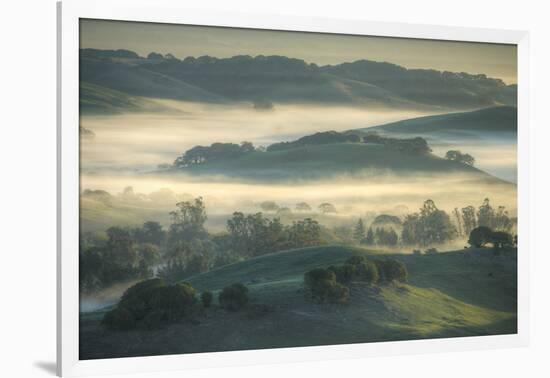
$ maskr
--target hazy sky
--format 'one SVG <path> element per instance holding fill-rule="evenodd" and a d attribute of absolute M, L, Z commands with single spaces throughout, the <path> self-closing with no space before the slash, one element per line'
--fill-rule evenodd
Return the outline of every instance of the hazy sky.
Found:
<path fill-rule="evenodd" d="M 508 84 L 517 83 L 517 49 L 515 45 L 491 44 L 424 40 L 311 33 L 272 31 L 146 23 L 91 20 L 81 20 L 81 48 L 118 49 L 129 49 L 143 56 L 153 51 L 164 54 L 171 53 L 178 58 L 207 55 L 223 58 L 238 55 L 285 55 L 321 65 L 355 61 L 361 59 L 390 62 L 409 68 L 428 68 L 458 72 L 483 73 L 491 77 L 501 78 Z"/>

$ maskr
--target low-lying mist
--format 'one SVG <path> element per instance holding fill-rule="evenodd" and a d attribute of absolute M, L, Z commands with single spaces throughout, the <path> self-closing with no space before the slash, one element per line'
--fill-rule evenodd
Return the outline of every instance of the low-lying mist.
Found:
<path fill-rule="evenodd" d="M 273 110 L 256 111 L 249 103 L 226 105 L 213 105 L 164 100 L 156 100 L 169 107 L 179 110 L 181 112 L 151 113 L 137 113 L 103 116 L 81 116 L 81 126 L 96 133 L 94 138 L 83 140 L 81 144 L 81 168 L 86 171 L 91 170 L 142 170 L 153 169 L 159 164 L 172 163 L 176 157 L 195 145 L 209 145 L 215 142 L 228 142 L 239 143 L 245 140 L 250 141 L 257 145 L 266 145 L 283 140 L 287 140 L 320 131 L 334 130 L 339 131 L 371 126 L 429 114 L 421 111 L 331 106 L 297 105 L 275 105 Z"/>
<path fill-rule="evenodd" d="M 272 183 L 231 181 L 222 177 L 194 177 L 178 175 L 172 177 L 148 175 L 85 175 L 81 179 L 82 189 L 102 189 L 116 196 L 110 202 L 98 201 L 85 195 L 81 201 L 83 226 L 96 230 L 118 224 L 139 224 L 148 219 L 160 221 L 165 224 L 169 221 L 168 213 L 174 209 L 176 202 L 201 196 L 205 201 L 209 220 L 206 225 L 213 231 L 224 229 L 226 219 L 235 211 L 250 213 L 262 211 L 259 205 L 264 201 L 274 201 L 281 207 L 287 207 L 297 216 L 310 216 L 295 210 L 295 203 L 307 202 L 315 213 L 319 213 L 317 206 L 325 202 L 333 204 L 337 210 L 336 214 L 324 215 L 323 222 L 338 224 L 354 221 L 368 212 L 402 215 L 417 211 L 426 199 L 433 199 L 439 208 L 449 211 L 471 205 L 478 207 L 487 196 L 495 206 L 506 206 L 514 217 L 516 210 L 516 185 L 488 183 L 460 175 L 452 174 L 412 177 L 389 176 L 364 178 L 334 177 L 324 180 L 302 182 Z M 122 194 L 125 188 L 131 186 L 132 190 Z"/>

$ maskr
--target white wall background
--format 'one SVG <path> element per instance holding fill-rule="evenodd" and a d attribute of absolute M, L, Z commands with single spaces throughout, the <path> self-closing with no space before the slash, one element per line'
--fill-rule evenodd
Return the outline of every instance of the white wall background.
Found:
<path fill-rule="evenodd" d="M 54 372 L 55 350 L 55 61 L 55 0 L 26 0 L 3 2 L 0 39 L 0 115 L 0 161 L 2 174 L 0 188 L 0 276 L 1 280 L 0 341 L 0 376 L 8 378 L 53 376 Z M 228 9 L 322 17 L 355 18 L 377 21 L 419 23 L 529 30 L 531 34 L 531 137 L 532 163 L 531 176 L 532 208 L 531 231 L 534 243 L 531 253 L 531 346 L 527 348 L 489 351 L 395 357 L 225 369 L 185 372 L 186 377 L 296 377 L 371 376 L 443 377 L 550 377 L 548 359 L 550 355 L 550 300 L 548 280 L 550 264 L 547 236 L 550 222 L 548 158 L 550 130 L 547 113 L 550 89 L 550 24 L 548 3 L 541 1 L 469 0 L 453 1 L 431 0 L 387 0 L 383 1 L 347 0 L 324 2 L 317 0 L 275 0 L 271 1 L 237 0 L 203 0 L 186 4 L 209 9 Z"/>

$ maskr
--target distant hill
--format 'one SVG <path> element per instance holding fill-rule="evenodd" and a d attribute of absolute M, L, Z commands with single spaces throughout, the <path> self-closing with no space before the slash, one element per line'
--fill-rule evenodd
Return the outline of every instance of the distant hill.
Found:
<path fill-rule="evenodd" d="M 359 129 L 361 131 L 379 131 L 406 134 L 421 134 L 446 131 L 466 131 L 489 132 L 517 132 L 517 108 L 509 106 L 501 106 L 499 107 L 492 107 L 474 111 L 429 116 L 405 120 L 374 127 Z"/>
<path fill-rule="evenodd" d="M 79 90 L 80 94 L 80 112 L 87 114 L 112 114 L 124 112 L 147 111 L 157 111 L 164 110 L 164 107 L 147 99 L 129 95 L 125 93 L 97 85 L 86 82 L 81 82 Z"/>
<path fill-rule="evenodd" d="M 289 149 L 263 152 L 258 151 L 252 152 L 230 159 L 223 159 L 194 165 L 184 168 L 170 170 L 164 173 L 182 172 L 193 174 L 222 175 L 261 180 L 308 179 L 326 178 L 341 175 L 353 175 L 369 177 L 387 174 L 407 175 L 447 173 L 463 173 L 479 180 L 486 180 L 500 182 L 500 180 L 474 167 L 454 161 L 450 161 L 436 156 L 432 154 L 418 155 L 388 149 L 381 145 L 358 143 L 335 143 L 331 144 L 301 146 Z"/>
<path fill-rule="evenodd" d="M 150 54 L 146 59 L 129 50 L 106 50 L 84 49 L 80 51 L 80 81 L 107 87 L 130 95 L 207 102 L 246 101 L 325 103 L 404 107 L 438 107 L 448 109 L 462 109 L 506 104 L 515 105 L 516 86 L 506 86 L 500 79 L 489 78 L 484 75 L 474 75 L 430 70 L 408 69 L 392 64 L 364 60 L 332 66 L 319 66 L 297 59 L 280 56 L 238 56 L 220 59 L 208 56 L 190 57 L 180 60 L 170 55 Z"/>

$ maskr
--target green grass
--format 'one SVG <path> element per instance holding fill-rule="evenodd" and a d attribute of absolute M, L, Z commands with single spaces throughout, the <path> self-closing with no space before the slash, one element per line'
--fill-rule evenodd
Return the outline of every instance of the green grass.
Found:
<path fill-rule="evenodd" d="M 514 318 L 517 306 L 516 287 L 516 268 L 515 251 L 508 251 L 500 256 L 494 256 L 490 249 L 474 249 L 430 255 L 416 256 L 405 254 L 386 255 L 381 252 L 346 246 L 323 246 L 280 252 L 229 265 L 191 278 L 189 282 L 199 290 L 210 290 L 215 292 L 234 282 L 242 282 L 250 288 L 251 301 L 259 303 L 300 303 L 303 299 L 303 274 L 310 269 L 342 263 L 353 254 L 363 254 L 372 258 L 392 257 L 402 261 L 407 265 L 410 276 L 408 284 L 383 286 L 375 295 L 370 288 L 359 288 L 359 295 L 351 299 L 351 308 L 357 307 L 359 312 L 369 308 L 373 298 L 385 304 L 380 311 L 372 312 L 368 320 L 385 328 L 406 329 L 426 336 L 448 330 L 453 333 L 460 329 L 464 332 L 481 327 L 491 328 L 491 324 Z"/>
<path fill-rule="evenodd" d="M 250 290 L 250 303 L 248 309 L 238 312 L 227 312 L 219 308 L 216 303 L 192 324 L 184 322 L 154 331 L 107 332 L 98 325 L 100 316 L 91 314 L 81 317 L 80 342 L 80 358 L 85 359 L 204 352 L 371 342 L 516 333 L 517 329 L 516 266 L 516 250 L 509 250 L 496 257 L 490 249 L 476 249 L 420 256 L 405 254 L 386 255 L 380 251 L 347 246 L 330 245 L 279 252 L 232 264 L 187 279 L 199 291 L 210 290 L 217 294 L 224 286 L 237 282 L 243 282 Z M 372 258 L 392 257 L 407 263 L 410 277 L 409 282 L 372 286 L 362 283 L 353 283 L 350 287 L 350 299 L 347 305 L 315 304 L 306 299 L 303 284 L 303 274 L 310 269 L 341 263 L 354 254 L 362 254 Z"/>

